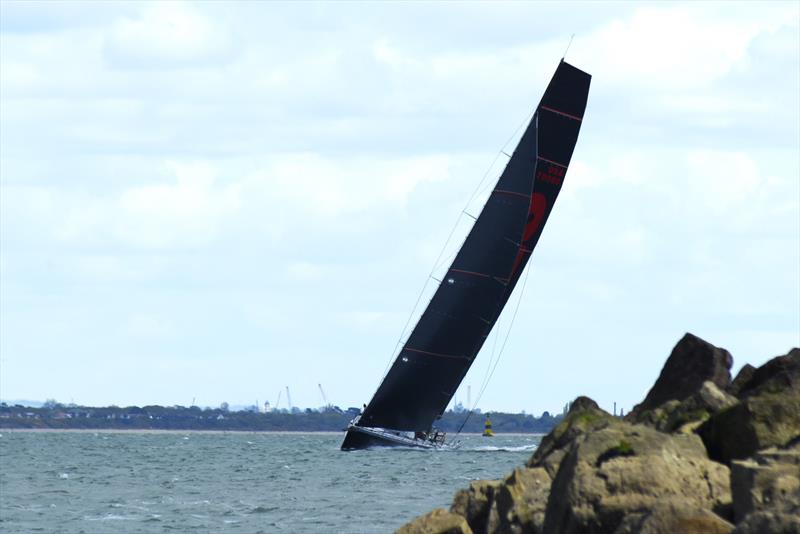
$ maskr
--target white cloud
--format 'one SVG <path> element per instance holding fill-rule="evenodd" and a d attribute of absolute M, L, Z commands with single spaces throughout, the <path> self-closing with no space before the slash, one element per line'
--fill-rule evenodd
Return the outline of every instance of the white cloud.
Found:
<path fill-rule="evenodd" d="M 112 64 L 145 68 L 170 68 L 186 66 L 214 64 L 229 59 L 232 49 L 232 42 L 227 30 L 219 19 L 213 20 L 203 14 L 191 4 L 178 1 L 143 2 L 141 15 L 135 18 L 125 17 L 115 23 L 106 43 L 106 53 Z"/>
<path fill-rule="evenodd" d="M 35 232 L 39 238 L 50 239 L 82 246 L 112 246 L 116 243 L 135 247 L 156 248 L 194 246 L 210 242 L 218 237 L 224 222 L 236 213 L 241 203 L 241 186 L 217 184 L 214 167 L 204 162 L 187 163 L 169 162 L 164 165 L 166 172 L 166 183 L 130 187 L 118 192 L 102 194 L 87 194 L 62 187 L 42 186 L 8 186 L 2 188 L 4 222 L 24 232 Z"/>
<path fill-rule="evenodd" d="M 339 317 L 340 321 L 344 324 L 351 327 L 355 326 L 360 329 L 368 327 L 373 327 L 378 323 L 382 322 L 386 317 L 387 313 L 379 311 L 370 311 L 360 310 L 340 314 Z"/>
<path fill-rule="evenodd" d="M 686 181 L 689 187 L 687 194 L 701 201 L 704 207 L 708 208 L 718 216 L 725 215 L 732 220 L 751 222 L 754 208 L 759 207 L 761 198 L 771 192 L 764 190 L 765 183 L 753 159 L 745 153 L 720 151 L 703 150 L 690 152 L 687 156 L 688 164 L 688 174 Z"/>
<path fill-rule="evenodd" d="M 174 331 L 171 320 L 163 314 L 149 314 L 137 313 L 128 317 L 123 329 L 126 334 L 136 338 L 162 337 L 171 333 Z"/>
<path fill-rule="evenodd" d="M 674 90 L 705 86 L 728 73 L 736 63 L 742 60 L 751 41 L 761 31 L 774 26 L 774 20 L 763 21 L 750 19 L 742 20 L 720 15 L 717 9 L 713 16 L 701 16 L 704 6 L 681 4 L 661 4 L 657 7 L 641 6 L 629 19 L 617 19 L 586 37 L 579 36 L 574 45 L 576 55 L 594 66 L 595 71 L 602 73 L 602 78 L 609 79 L 616 85 L 623 84 L 634 87 L 648 86 Z"/>
<path fill-rule="evenodd" d="M 289 263 L 286 267 L 286 271 L 289 277 L 295 280 L 303 282 L 310 281 L 316 281 L 322 279 L 325 270 L 323 266 L 305 261 L 297 261 Z"/>
<path fill-rule="evenodd" d="M 91 280 L 98 284 L 102 282 L 110 281 L 114 283 L 127 282 L 137 283 L 143 280 L 150 280 L 155 279 L 169 267 L 169 261 L 162 257 L 134 256 L 125 257 L 111 254 L 93 254 L 78 254 L 61 259 L 61 268 L 70 275 L 80 280 Z"/>
<path fill-rule="evenodd" d="M 273 156 L 264 169 L 250 175 L 246 180 L 248 187 L 259 190 L 269 204 L 281 210 L 285 216 L 295 215 L 298 210 L 305 215 L 321 221 L 336 219 L 350 214 L 368 212 L 379 214 L 387 209 L 395 209 L 404 207 L 410 195 L 423 183 L 442 181 L 450 178 L 448 156 L 429 156 L 406 158 L 382 158 L 359 157 L 334 159 L 311 153 Z"/>
<path fill-rule="evenodd" d="M 221 224 L 225 218 L 236 212 L 241 202 L 239 185 L 215 186 L 215 171 L 212 166 L 204 163 L 169 163 L 170 170 L 176 175 L 176 183 L 132 188 L 122 192 L 116 207 L 119 211 L 108 215 L 113 218 L 110 222 L 120 237 L 135 243 L 146 245 L 162 246 L 182 241 L 205 243 L 216 238 Z"/>

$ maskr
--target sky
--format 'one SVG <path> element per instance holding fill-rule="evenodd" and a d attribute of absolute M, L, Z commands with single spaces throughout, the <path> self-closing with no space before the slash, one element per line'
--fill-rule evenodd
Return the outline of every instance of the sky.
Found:
<path fill-rule="evenodd" d="M 496 180 L 526 118 L 532 112 L 569 43 L 566 61 L 593 75 L 587 111 L 564 187 L 535 252 L 498 325 L 456 395 L 474 403 L 485 381 L 479 409 L 555 413 L 578 395 L 589 395 L 610 412 L 615 402 L 627 411 L 644 397 L 676 342 L 688 331 L 732 352 L 735 371 L 745 363 L 757 365 L 800 345 L 800 9 L 798 2 L 759 3 L 533 3 L 0 2 L 0 397 L 105 405 L 274 404 L 288 385 L 295 406 L 322 406 L 321 384 L 329 401 L 343 407 L 368 403 L 405 334 L 403 328 L 461 210 L 478 213 L 486 195 L 468 204 L 471 193 Z M 468 229 L 461 218 L 446 257 Z"/>

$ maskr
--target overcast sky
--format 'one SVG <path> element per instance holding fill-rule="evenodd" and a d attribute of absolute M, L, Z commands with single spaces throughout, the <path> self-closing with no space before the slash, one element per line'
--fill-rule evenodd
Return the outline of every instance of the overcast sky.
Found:
<path fill-rule="evenodd" d="M 566 60 L 593 75 L 586 116 L 564 188 L 535 252 L 509 340 L 479 404 L 483 410 L 556 411 L 580 393 L 591 396 L 609 411 L 615 401 L 626 410 L 643 398 L 675 343 L 687 330 L 731 351 L 736 371 L 745 362 L 757 365 L 800 344 L 800 56 L 798 3 L 311 3 L 1 2 L 0 7 L 0 397 L 103 405 L 273 403 L 288 384 L 295 406 L 322 406 L 318 382 L 335 405 L 360 407 L 374 392 L 448 232 L 486 171 L 493 182 L 505 163 L 500 150 L 534 108 L 574 32 Z M 474 401 L 496 353 L 492 336 L 457 394 L 465 402 L 469 384 Z M 498 329 L 498 350 L 521 292 L 520 283 Z M 477 214 L 482 199 L 466 208 Z"/>

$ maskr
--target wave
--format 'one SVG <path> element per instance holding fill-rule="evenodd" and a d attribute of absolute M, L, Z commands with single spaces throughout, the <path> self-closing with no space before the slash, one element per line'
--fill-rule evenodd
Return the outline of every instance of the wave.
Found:
<path fill-rule="evenodd" d="M 459 450 L 465 451 L 484 452 L 517 452 L 534 451 L 538 448 L 539 444 L 529 444 L 531 445 L 511 446 L 488 446 L 468 447 L 470 448 L 463 447 Z"/>

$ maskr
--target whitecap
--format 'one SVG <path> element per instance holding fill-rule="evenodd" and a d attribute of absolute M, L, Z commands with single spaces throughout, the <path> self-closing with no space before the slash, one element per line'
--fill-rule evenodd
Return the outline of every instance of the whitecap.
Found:
<path fill-rule="evenodd" d="M 523 445 L 519 446 L 485 446 L 477 447 L 470 449 L 464 449 L 478 452 L 511 452 L 534 451 L 538 448 L 538 445 Z"/>
<path fill-rule="evenodd" d="M 139 518 L 131 516 L 126 516 L 114 514 L 107 514 L 103 516 L 84 516 L 83 520 L 92 521 L 105 521 L 128 520 L 135 520 Z"/>

